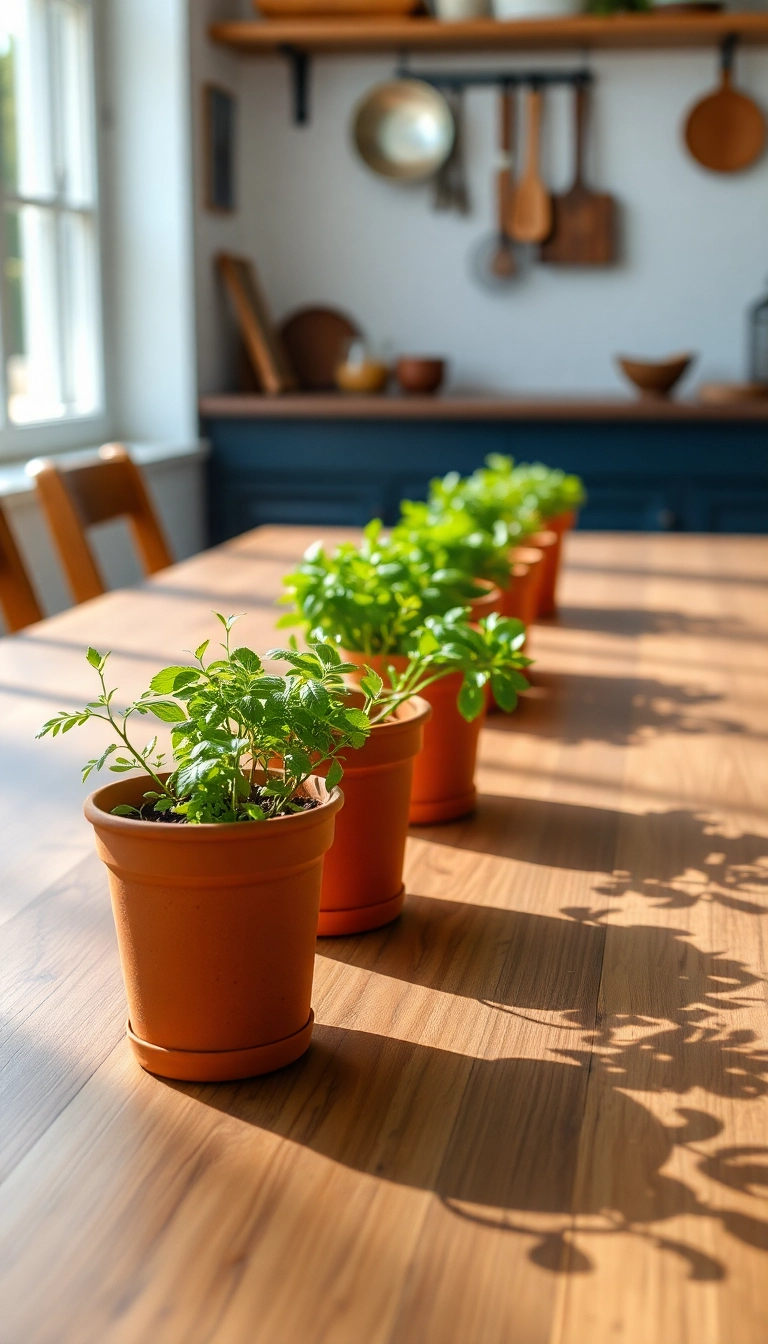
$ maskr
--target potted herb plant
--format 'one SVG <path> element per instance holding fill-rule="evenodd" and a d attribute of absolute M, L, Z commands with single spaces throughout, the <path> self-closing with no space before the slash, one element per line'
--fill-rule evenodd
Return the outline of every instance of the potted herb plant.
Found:
<path fill-rule="evenodd" d="M 538 515 L 532 513 L 523 523 L 518 519 L 477 520 L 463 506 L 452 507 L 441 500 L 431 500 L 427 503 L 405 500 L 401 502 L 401 515 L 392 533 L 393 541 L 430 556 L 435 569 L 455 569 L 494 583 L 501 592 L 500 610 L 503 615 L 519 618 L 527 627 L 537 615 L 543 552 L 536 558 L 528 547 L 524 559 L 513 549 L 525 526 L 538 526 Z"/>
<path fill-rule="evenodd" d="M 579 477 L 539 464 L 515 464 L 512 458 L 492 453 L 486 459 L 486 465 L 465 478 L 453 473 L 431 483 L 429 501 L 431 512 L 464 512 L 479 526 L 488 531 L 500 520 L 508 527 L 513 546 L 527 543 L 544 550 L 544 568 L 539 599 L 539 614 L 549 614 L 555 609 L 556 589 L 560 566 L 562 534 L 575 524 L 578 509 L 585 499 L 584 487 Z"/>
<path fill-rule="evenodd" d="M 88 761 L 82 778 L 106 766 L 121 778 L 97 790 L 85 802 L 85 815 L 94 828 L 98 853 L 107 868 L 129 1010 L 128 1039 L 143 1067 L 164 1077 L 209 1081 L 249 1076 L 273 1070 L 298 1058 L 309 1046 L 313 1020 L 310 1003 L 323 857 L 333 842 L 335 816 L 342 805 L 340 755 L 365 743 L 371 725 L 364 708 L 350 704 L 338 655 L 321 644 L 290 660 L 285 675 L 275 675 L 250 648 L 230 648 L 233 619 L 219 616 L 226 632 L 220 655 L 206 663 L 207 640 L 196 649 L 193 664 L 165 668 L 153 678 L 147 691 L 120 713 L 105 678 L 108 656 L 89 648 L 87 657 L 99 680 L 100 692 L 81 711 L 61 711 L 44 725 L 38 736 L 57 735 L 96 719 L 106 724 L 109 739 L 101 757 Z M 167 764 L 155 738 L 146 746 L 137 745 L 132 734 L 137 718 L 150 715 L 169 726 L 173 759 Z"/>
<path fill-rule="evenodd" d="M 329 555 L 319 543 L 308 550 L 300 567 L 285 579 L 288 591 L 282 600 L 294 608 L 279 624 L 302 624 L 312 640 L 325 639 L 335 643 L 352 662 L 368 664 L 385 683 L 384 691 L 401 701 L 418 694 L 430 703 L 433 713 L 424 728 L 424 747 L 414 764 L 410 819 L 415 825 L 452 819 L 471 811 L 475 801 L 474 775 L 479 733 L 490 688 L 501 707 L 513 710 L 519 690 L 528 688 L 522 670 L 530 661 L 519 651 L 526 632 L 521 622 L 502 617 L 497 611 L 481 616 L 493 597 L 465 575 L 449 570 L 435 570 L 428 555 L 383 537 L 378 519 L 367 527 L 360 547 L 346 542 Z"/>
<path fill-rule="evenodd" d="M 545 564 L 539 599 L 539 612 L 543 615 L 553 614 L 557 604 L 557 591 L 562 555 L 562 540 L 565 533 L 575 527 L 579 510 L 587 496 L 580 477 L 540 464 L 520 464 L 514 468 L 511 459 L 492 454 L 487 460 L 488 469 L 497 472 L 503 480 L 510 472 L 526 492 L 527 498 L 536 500 L 536 507 L 543 521 L 545 532 L 555 533 L 556 543 L 550 548 L 545 547 Z M 541 537 L 531 536 L 532 544 L 537 545 Z"/>

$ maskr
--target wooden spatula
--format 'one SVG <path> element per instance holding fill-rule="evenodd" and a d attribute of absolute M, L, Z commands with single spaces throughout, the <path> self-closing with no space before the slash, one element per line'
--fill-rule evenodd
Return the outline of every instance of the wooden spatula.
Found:
<path fill-rule="evenodd" d="M 575 89 L 575 141 L 576 165 L 574 182 L 569 191 L 553 198 L 553 229 L 550 237 L 541 247 L 540 258 L 545 263 L 563 265 L 606 265 L 614 261 L 616 253 L 615 200 L 610 194 L 592 192 L 584 183 L 584 161 L 587 113 L 587 87 L 579 83 Z"/>
<path fill-rule="evenodd" d="M 552 227 L 552 207 L 551 198 L 541 178 L 539 166 L 540 132 L 542 112 L 542 92 L 533 86 L 529 91 L 527 100 L 526 161 L 523 174 L 519 177 L 516 185 L 510 223 L 510 232 L 516 241 L 527 243 L 539 243 L 548 237 Z"/>
<path fill-rule="evenodd" d="M 763 151 L 766 133 L 765 121 L 762 112 L 755 102 L 732 88 L 731 77 L 734 49 L 733 42 L 726 41 L 723 45 L 721 57 L 721 84 L 719 89 L 696 104 L 688 116 L 685 127 L 685 139 L 688 150 L 699 163 L 712 171 L 727 173 L 743 170 L 754 162 Z"/>

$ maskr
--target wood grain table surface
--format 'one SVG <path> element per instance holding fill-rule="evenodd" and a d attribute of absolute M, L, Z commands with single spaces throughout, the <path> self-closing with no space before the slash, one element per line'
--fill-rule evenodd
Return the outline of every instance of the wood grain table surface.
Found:
<path fill-rule="evenodd" d="M 0 642 L 0 974 L 2 978 L 0 1136 L 0 1341 L 4 1344 L 692 1344 L 763 1344 L 768 1335 L 768 818 L 768 544 L 760 538 L 587 534 L 569 536 L 560 618 L 533 630 L 534 687 L 514 717 L 494 716 L 483 731 L 477 815 L 459 823 L 411 832 L 405 913 L 388 930 L 317 943 L 314 1044 L 303 1060 L 271 1077 L 223 1086 L 166 1083 L 145 1073 L 130 1059 L 123 1035 L 125 1009 L 105 877 L 93 852 L 77 767 L 99 743 L 90 730 L 35 743 L 34 731 L 53 710 L 82 702 L 94 689 L 83 646 L 112 649 L 111 675 L 125 697 L 143 689 L 152 672 L 215 630 L 210 610 L 243 611 L 241 641 L 270 646 L 281 577 L 316 532 L 269 527 L 171 569 L 138 589 L 112 593 Z"/>

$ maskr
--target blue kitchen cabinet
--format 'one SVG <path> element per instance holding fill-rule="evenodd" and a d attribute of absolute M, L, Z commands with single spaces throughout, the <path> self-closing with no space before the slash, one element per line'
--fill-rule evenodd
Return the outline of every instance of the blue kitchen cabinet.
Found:
<path fill-rule="evenodd" d="M 518 460 L 539 460 L 583 476 L 590 496 L 579 525 L 598 530 L 679 531 L 764 533 L 768 531 L 768 419 L 611 419 L 518 418 L 449 419 L 441 418 L 331 419 L 204 414 L 203 431 L 210 440 L 210 531 L 215 543 L 261 524 L 362 525 L 375 515 L 394 522 L 401 497 L 424 498 L 431 478 L 453 470 L 469 473 L 491 452 L 509 453 Z"/>

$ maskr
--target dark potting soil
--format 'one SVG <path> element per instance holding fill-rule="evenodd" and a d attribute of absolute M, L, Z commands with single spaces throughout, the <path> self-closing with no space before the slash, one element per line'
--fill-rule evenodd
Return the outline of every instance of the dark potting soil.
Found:
<path fill-rule="evenodd" d="M 160 812 L 155 811 L 151 801 L 145 801 L 139 810 L 138 819 L 155 823 L 182 825 L 190 824 L 185 816 L 170 811 Z M 302 812 L 312 810 L 319 805 L 319 801 L 299 794 L 291 800 L 294 809 Z M 261 805 L 263 800 L 260 790 L 255 790 L 250 800 Z M 280 816 L 296 815 L 295 810 L 291 812 L 283 811 L 276 815 Z"/>

